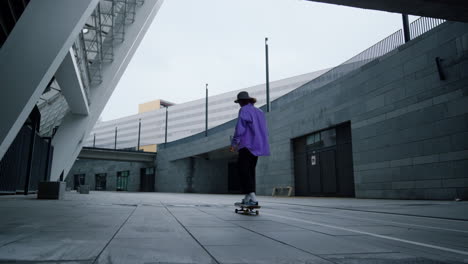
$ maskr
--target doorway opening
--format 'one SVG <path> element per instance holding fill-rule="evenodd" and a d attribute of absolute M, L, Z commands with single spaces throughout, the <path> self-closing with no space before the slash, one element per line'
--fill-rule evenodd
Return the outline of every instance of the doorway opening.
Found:
<path fill-rule="evenodd" d="M 95 190 L 106 190 L 107 174 L 105 173 L 95 174 Z"/>
<path fill-rule="evenodd" d="M 80 185 L 84 185 L 85 183 L 85 174 L 75 174 L 74 177 L 74 184 L 73 189 L 76 190 L 77 190 Z"/>
<path fill-rule="evenodd" d="M 140 191 L 143 192 L 154 192 L 155 190 L 155 169 L 154 167 L 150 167 L 148 168 L 141 168 L 140 171 Z"/>
<path fill-rule="evenodd" d="M 352 148 L 351 129 L 350 122 L 339 125 L 309 134 L 293 140 L 294 156 L 295 190 L 297 196 L 329 196 L 354 197 L 354 180 L 352 156 Z"/>

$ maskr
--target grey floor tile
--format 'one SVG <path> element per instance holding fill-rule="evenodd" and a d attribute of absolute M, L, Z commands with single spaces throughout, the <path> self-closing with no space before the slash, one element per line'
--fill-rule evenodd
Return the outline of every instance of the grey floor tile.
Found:
<path fill-rule="evenodd" d="M 2 247 L 0 247 L 0 260 L 6 260 L 10 259 L 26 261 L 25 260 L 31 261 L 48 260 L 87 260 L 96 257 L 105 246 L 108 241 L 81 240 L 73 238 L 73 239 L 66 238 L 62 239 L 30 239 L 26 238 Z"/>
<path fill-rule="evenodd" d="M 283 223 L 269 220 L 260 220 L 256 221 L 231 221 L 231 223 L 250 229 L 257 231 L 304 231 L 305 229 L 300 227 Z"/>
<path fill-rule="evenodd" d="M 270 242 L 267 238 L 239 227 L 188 227 L 189 232 L 203 245 L 209 246 L 213 246 L 217 245 L 221 246 L 236 245 L 249 245 L 253 246 Z"/>
<path fill-rule="evenodd" d="M 193 240 L 189 239 L 180 239 L 174 236 L 171 240 L 165 237 L 158 239 L 130 239 L 126 238 L 118 239 L 114 239 L 98 259 L 97 263 L 102 264 L 126 264 L 130 263 L 134 264 L 165 263 L 194 263 L 209 264 L 213 263 L 209 254 Z"/>
<path fill-rule="evenodd" d="M 447 264 L 447 262 L 436 260 L 432 260 L 427 258 L 410 256 L 405 254 L 397 253 L 384 253 L 380 254 L 361 254 L 341 255 L 325 256 L 321 256 L 332 261 L 338 264 Z"/>
<path fill-rule="evenodd" d="M 88 196 L 68 192 L 65 201 L 38 200 L 31 196 L 0 197 L 0 263 L 76 263 L 87 264 L 99 255 L 99 263 L 213 263 L 210 253 L 221 263 L 326 263 L 330 261 L 337 264 L 372 263 L 395 263 L 399 264 L 418 263 L 468 263 L 466 255 L 420 245 L 387 239 L 384 235 L 461 251 L 468 253 L 468 222 L 448 220 L 443 217 L 456 217 L 468 220 L 468 202 L 457 203 L 441 201 L 410 201 L 330 198 L 259 197 L 263 206 L 258 216 L 235 215 L 233 203 L 241 199 L 241 195 L 224 195 L 145 193 L 92 192 Z M 372 233 L 374 236 L 360 234 L 350 230 Z"/>
<path fill-rule="evenodd" d="M 208 251 L 221 263 L 226 264 L 238 264 L 242 263 L 255 264 L 270 264 L 274 263 L 279 264 L 289 264 L 293 263 L 302 264 L 332 264 L 332 262 L 288 246 L 277 243 L 273 244 L 269 243 L 267 244 L 259 244 L 254 246 L 250 245 L 222 246 L 207 246 Z"/>
<path fill-rule="evenodd" d="M 381 247 L 375 246 L 372 243 L 364 241 L 360 241 L 353 239 L 356 237 L 339 237 L 321 234 L 313 231 L 284 231 L 280 232 L 262 232 L 264 235 L 294 246 L 315 254 L 334 254 L 357 253 L 362 253 L 389 252 L 389 250 Z"/>

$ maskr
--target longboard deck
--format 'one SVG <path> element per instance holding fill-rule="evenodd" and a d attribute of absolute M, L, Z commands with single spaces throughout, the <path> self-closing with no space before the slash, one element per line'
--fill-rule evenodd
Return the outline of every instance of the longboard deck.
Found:
<path fill-rule="evenodd" d="M 261 206 L 255 205 L 247 205 L 240 203 L 237 203 L 233 204 L 237 207 L 242 208 L 240 209 L 235 208 L 235 213 L 251 214 L 255 214 L 257 215 L 259 214 L 259 210 L 257 210 L 261 208 Z"/>
<path fill-rule="evenodd" d="M 246 205 L 238 202 L 234 204 L 237 208 L 238 207 L 257 209 L 262 207 L 258 205 Z"/>

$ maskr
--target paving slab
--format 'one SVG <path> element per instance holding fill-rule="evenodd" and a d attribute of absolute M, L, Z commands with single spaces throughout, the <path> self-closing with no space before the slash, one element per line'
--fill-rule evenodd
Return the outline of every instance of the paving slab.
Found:
<path fill-rule="evenodd" d="M 173 236 L 163 236 L 157 239 L 137 238 L 117 238 L 112 241 L 99 257 L 96 263 L 103 264 L 117 264 L 140 263 L 191 263 L 212 264 L 213 260 L 207 252 L 189 236 L 181 236 L 175 235 Z"/>
<path fill-rule="evenodd" d="M 188 230 L 202 245 L 207 246 L 227 246 L 242 245 L 255 247 L 260 244 L 270 243 L 270 240 L 258 234 L 249 231 L 243 228 L 239 227 L 189 227 Z"/>
<path fill-rule="evenodd" d="M 234 264 L 246 263 L 253 264 L 267 264 L 276 263 L 280 264 L 301 263 L 308 264 L 312 263 L 317 264 L 330 264 L 334 263 L 321 257 L 313 255 L 295 248 L 279 243 L 269 243 L 267 244 L 259 244 L 255 246 L 249 245 L 218 246 L 208 246 L 206 247 L 216 259 L 219 263 Z"/>
<path fill-rule="evenodd" d="M 371 254 L 340 254 L 328 256 L 321 256 L 338 264 L 446 264 L 446 262 L 419 257 L 415 257 L 404 254 L 398 253 L 375 253 Z"/>
<path fill-rule="evenodd" d="M 263 234 L 269 237 L 286 243 L 302 249 L 313 254 L 342 254 L 349 253 L 347 254 L 358 253 L 372 253 L 391 252 L 390 250 L 385 248 L 376 246 L 369 242 L 356 240 L 354 237 L 338 237 L 326 235 L 311 231 L 284 231 L 280 232 L 277 231 L 273 232 L 264 232 Z"/>
<path fill-rule="evenodd" d="M 241 200 L 241 195 L 217 195 L 193 194 L 102 192 L 91 191 L 89 195 L 80 195 L 75 192 L 67 192 L 64 200 L 38 200 L 33 196 L 0 196 L 0 263 L 85 263 L 276 263 L 327 263 L 344 264 L 357 263 L 398 264 L 417 263 L 468 263 L 468 203 L 443 201 L 405 201 L 360 199 L 259 197 L 262 207 L 258 216 L 243 215 L 234 213 L 234 202 Z"/>

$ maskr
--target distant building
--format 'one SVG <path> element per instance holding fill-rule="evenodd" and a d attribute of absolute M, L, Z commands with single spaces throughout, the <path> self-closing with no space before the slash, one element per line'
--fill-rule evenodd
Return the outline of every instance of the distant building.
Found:
<path fill-rule="evenodd" d="M 156 145 L 165 142 L 166 106 L 168 111 L 168 128 L 167 141 L 169 142 L 196 134 L 205 130 L 205 98 L 180 104 L 174 104 L 160 99 L 140 104 L 138 114 L 107 121 L 97 123 L 89 136 L 84 143 L 85 146 L 93 146 L 101 148 L 134 149 L 138 146 L 138 135 L 139 123 L 141 120 L 140 149 L 147 151 L 156 151 Z M 238 113 L 239 106 L 233 102 L 236 97 L 238 92 L 244 90 L 248 91 L 250 95 L 257 98 L 257 107 L 266 104 L 266 97 L 265 84 L 262 84 L 208 97 L 208 127 L 211 128 L 236 118 Z M 276 81 L 270 82 L 270 97 L 272 101 L 288 93 L 323 74 L 326 70 L 321 70 Z"/>

